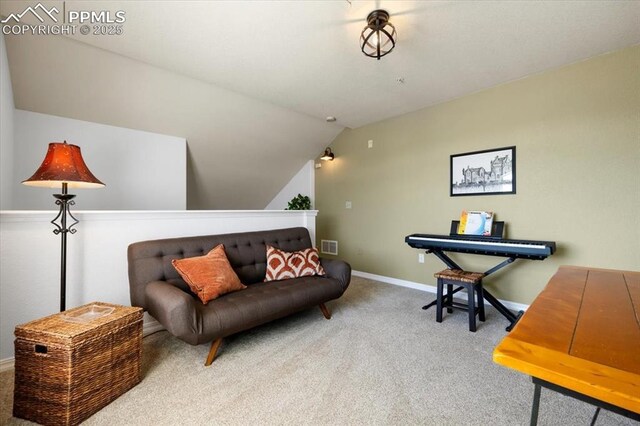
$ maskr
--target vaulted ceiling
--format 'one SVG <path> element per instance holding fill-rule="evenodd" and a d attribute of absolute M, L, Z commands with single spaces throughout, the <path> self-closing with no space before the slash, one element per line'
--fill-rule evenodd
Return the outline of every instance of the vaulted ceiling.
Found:
<path fill-rule="evenodd" d="M 182 1 L 67 1 L 41 2 L 68 10 L 123 10 L 126 15 L 122 35 L 6 36 L 16 107 L 45 113 L 187 137 L 190 151 L 189 208 L 263 208 L 305 161 L 317 157 L 344 127 L 353 128 L 423 108 L 539 72 L 640 43 L 640 1 Z M 395 50 L 379 61 L 363 56 L 357 43 L 368 13 L 377 8 L 387 9 L 399 35 Z M 35 3 L 28 1 L 1 2 L 0 13 L 5 17 Z M 337 123 L 325 123 L 326 116 L 337 116 Z"/>

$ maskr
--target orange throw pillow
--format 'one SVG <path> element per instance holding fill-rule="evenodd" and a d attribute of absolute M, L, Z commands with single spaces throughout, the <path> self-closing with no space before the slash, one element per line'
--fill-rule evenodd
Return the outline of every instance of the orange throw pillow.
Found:
<path fill-rule="evenodd" d="M 241 282 L 228 260 L 224 250 L 224 246 L 220 244 L 203 256 L 172 260 L 172 264 L 192 290 L 200 299 L 204 305 L 224 294 L 247 288 Z"/>
<path fill-rule="evenodd" d="M 265 282 L 277 280 L 282 280 L 306 276 L 321 275 L 325 275 L 325 272 L 320 263 L 319 255 L 317 249 L 311 248 L 300 251 L 292 252 L 286 252 L 271 246 L 267 245 L 267 266 Z"/>

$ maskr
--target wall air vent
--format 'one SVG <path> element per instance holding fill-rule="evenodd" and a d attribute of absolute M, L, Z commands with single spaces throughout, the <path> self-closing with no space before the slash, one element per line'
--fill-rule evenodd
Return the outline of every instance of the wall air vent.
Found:
<path fill-rule="evenodd" d="M 338 255 L 338 241 L 332 240 L 321 240 L 321 253 L 333 255 Z"/>

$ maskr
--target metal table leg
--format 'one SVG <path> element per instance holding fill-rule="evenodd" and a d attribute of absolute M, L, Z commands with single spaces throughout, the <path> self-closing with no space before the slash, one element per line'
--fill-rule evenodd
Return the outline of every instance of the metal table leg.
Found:
<path fill-rule="evenodd" d="M 539 406 L 541 391 L 541 386 L 539 383 L 535 383 L 534 390 L 534 395 L 532 409 L 531 413 L 530 426 L 536 426 L 538 420 Z"/>
<path fill-rule="evenodd" d="M 531 425 L 535 425 L 534 417 L 537 423 L 537 415 L 539 404 L 539 394 L 541 386 L 559 393 L 590 404 L 598 408 L 591 424 L 593 425 L 596 421 L 601 408 L 626 417 L 636 421 L 640 421 L 640 413 L 631 411 L 580 393 L 576 391 L 568 389 L 553 383 L 540 379 L 536 377 L 532 377 L 532 381 L 535 385 L 534 396 L 534 406 L 532 410 L 532 420 Z"/>
<path fill-rule="evenodd" d="M 595 426 L 597 419 L 601 409 L 600 407 L 597 407 L 593 419 L 592 417 L 592 421 L 590 425 L 591 426 Z"/>

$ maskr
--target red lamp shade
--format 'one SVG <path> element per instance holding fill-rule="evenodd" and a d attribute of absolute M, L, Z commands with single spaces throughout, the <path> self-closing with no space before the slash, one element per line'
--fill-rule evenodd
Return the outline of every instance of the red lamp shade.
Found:
<path fill-rule="evenodd" d="M 83 160 L 79 146 L 68 144 L 64 141 L 63 143 L 55 142 L 49 144 L 47 153 L 41 165 L 35 173 L 29 178 L 21 183 L 31 186 L 56 188 L 61 187 L 63 183 L 67 184 L 69 188 L 98 188 L 106 186 L 92 174 Z"/>

